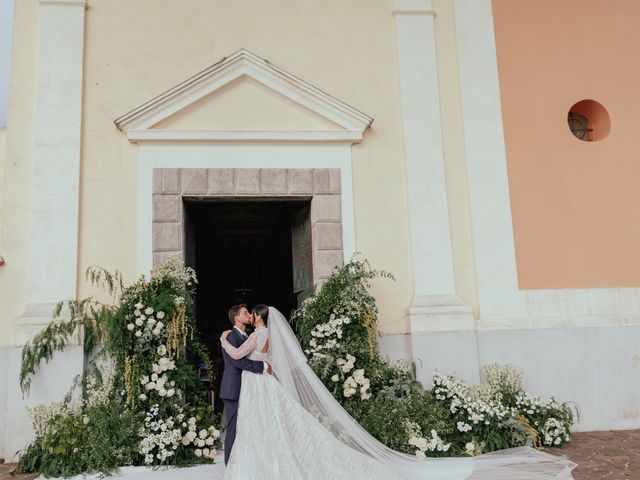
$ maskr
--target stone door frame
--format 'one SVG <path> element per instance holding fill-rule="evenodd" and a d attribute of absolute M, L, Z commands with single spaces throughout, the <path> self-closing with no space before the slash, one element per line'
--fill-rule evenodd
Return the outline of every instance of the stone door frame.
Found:
<path fill-rule="evenodd" d="M 320 285 L 328 278 L 335 267 L 341 265 L 344 259 L 344 249 L 342 219 L 342 194 L 340 168 L 153 168 L 152 233 L 152 266 L 156 267 L 169 256 L 177 255 L 184 259 L 185 251 L 185 230 L 183 198 L 198 199 L 270 200 L 311 199 L 310 222 L 311 221 L 313 285 Z"/>

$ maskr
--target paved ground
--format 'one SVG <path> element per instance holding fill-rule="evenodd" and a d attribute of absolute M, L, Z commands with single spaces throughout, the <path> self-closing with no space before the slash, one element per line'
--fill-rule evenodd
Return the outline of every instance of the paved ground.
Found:
<path fill-rule="evenodd" d="M 566 456 L 579 465 L 574 471 L 574 479 L 579 480 L 640 480 L 640 429 L 630 431 L 598 432 L 575 433 L 572 442 L 567 446 L 561 449 L 547 449 L 549 453 Z M 35 475 L 10 476 L 9 472 L 13 469 L 13 466 L 0 464 L 0 480 L 34 480 Z"/>

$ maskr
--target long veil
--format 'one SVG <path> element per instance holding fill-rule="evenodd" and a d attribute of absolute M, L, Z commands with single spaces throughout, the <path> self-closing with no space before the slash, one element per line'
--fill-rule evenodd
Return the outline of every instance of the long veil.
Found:
<path fill-rule="evenodd" d="M 572 479 L 571 471 L 576 465 L 567 459 L 542 452 L 530 447 L 518 447 L 473 457 L 437 458 L 421 459 L 394 451 L 373 437 L 339 404 L 310 367 L 295 334 L 284 316 L 275 307 L 269 307 L 269 329 L 270 361 L 275 375 L 282 386 L 290 395 L 329 429 L 344 444 L 377 460 L 406 480 L 529 480 Z"/>

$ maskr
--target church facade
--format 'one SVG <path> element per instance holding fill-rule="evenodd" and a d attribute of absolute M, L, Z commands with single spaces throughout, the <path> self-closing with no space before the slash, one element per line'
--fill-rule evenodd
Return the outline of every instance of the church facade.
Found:
<path fill-rule="evenodd" d="M 21 345 L 51 321 L 51 311 L 58 300 L 94 295 L 109 300 L 85 282 L 84 273 L 91 264 L 122 272 L 129 282 L 176 254 L 199 275 L 197 323 L 214 352 L 227 308 L 235 302 L 272 303 L 285 312 L 295 307 L 356 252 L 396 279 L 378 279 L 372 288 L 380 309 L 381 348 L 393 359 L 415 358 L 420 379 L 428 386 L 434 368 L 479 383 L 482 364 L 507 363 L 524 370 L 527 390 L 574 404 L 579 412 L 576 430 L 640 428 L 640 227 L 636 221 L 640 196 L 634 106 L 640 73 L 633 56 L 640 44 L 636 29 L 640 8 L 635 0 L 622 0 L 604 8 L 594 0 L 463 0 L 243 1 L 15 0 L 7 129 L 0 130 L 0 458 L 11 459 L 31 436 L 26 406 L 60 399 L 84 363 L 80 346 L 71 347 L 40 370 L 27 397 L 18 387 Z"/>

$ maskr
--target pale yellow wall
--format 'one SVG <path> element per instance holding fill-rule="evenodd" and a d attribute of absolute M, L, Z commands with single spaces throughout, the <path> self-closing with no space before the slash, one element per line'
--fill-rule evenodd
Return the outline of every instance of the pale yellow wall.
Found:
<path fill-rule="evenodd" d="M 240 48 L 246 48 L 375 118 L 362 143 L 353 146 L 356 246 L 375 267 L 393 272 L 398 281 L 376 280 L 373 290 L 381 309 L 380 326 L 385 333 L 408 332 L 405 315 L 413 295 L 394 25 L 392 0 L 331 0 L 320 2 L 309 0 L 252 1 L 192 0 L 178 3 L 171 0 L 89 0 L 86 15 L 86 28 L 79 253 L 79 279 L 92 263 L 123 272 L 128 283 L 137 276 L 137 177 L 136 150 L 113 125 L 114 119 Z M 37 10 L 35 2 L 17 2 L 7 152 L 14 163 L 8 162 L 3 215 L 12 233 L 7 236 L 7 258 L 13 265 L 0 270 L 0 305 L 10 305 L 0 310 L 0 342 L 8 338 L 8 324 L 23 311 L 26 287 L 24 248 L 28 241 L 28 224 L 24 207 L 28 205 L 32 129 L 33 89 Z M 460 109 L 458 95 L 453 15 L 450 0 L 434 0 L 439 59 L 447 175 L 450 194 L 457 288 L 465 302 L 475 305 Z M 290 106 L 250 82 L 241 87 L 259 100 L 244 102 L 243 109 L 258 105 L 271 106 L 272 117 L 248 115 L 237 108 L 226 116 L 226 129 L 242 128 L 250 118 L 256 128 L 262 128 L 268 120 L 285 129 L 293 119 L 314 123 L 319 130 L 328 126 L 308 112 L 299 111 L 292 116 Z M 177 116 L 162 126 L 185 127 L 212 118 L 208 115 L 238 101 L 231 89 L 212 101 L 193 107 L 190 115 Z M 82 283 L 79 289 L 80 297 L 95 293 Z"/>
<path fill-rule="evenodd" d="M 357 249 L 363 252 L 374 266 L 392 271 L 398 278 L 398 282 L 380 281 L 373 290 L 381 305 L 381 326 L 386 331 L 406 331 L 404 317 L 411 298 L 411 280 L 405 184 L 403 164 L 392 2 L 361 0 L 346 2 L 335 0 L 322 2 L 293 0 L 266 3 L 259 1 L 230 2 L 205 0 L 184 2 L 108 0 L 90 1 L 86 19 L 85 90 L 82 197 L 80 249 L 80 270 L 94 263 L 123 270 L 129 280 L 133 277 L 136 264 L 136 177 L 134 149 L 113 126 L 114 119 L 243 46 L 377 119 L 361 144 L 353 147 L 353 159 Z M 90 291 L 81 287 L 80 295 L 86 295 Z"/>
<path fill-rule="evenodd" d="M 33 131 L 34 87 L 36 58 L 37 2 L 16 1 L 15 4 L 11 72 L 9 96 L 5 165 L 3 181 L 0 185 L 2 196 L 0 220 L 1 243 L 6 265 L 0 268 L 0 346 L 9 344 L 11 322 L 23 312 L 26 301 L 26 283 L 27 249 L 29 234 L 29 219 L 27 213 L 30 203 L 31 160 L 33 152 Z"/>
<path fill-rule="evenodd" d="M 446 178 L 448 194 L 456 290 L 461 299 L 473 308 L 478 319 L 478 305 L 472 232 L 466 166 L 462 112 L 459 91 L 458 61 L 453 0 L 431 0 L 435 13 L 435 27 L 443 135 Z"/>

